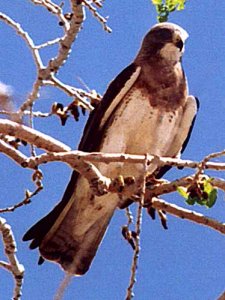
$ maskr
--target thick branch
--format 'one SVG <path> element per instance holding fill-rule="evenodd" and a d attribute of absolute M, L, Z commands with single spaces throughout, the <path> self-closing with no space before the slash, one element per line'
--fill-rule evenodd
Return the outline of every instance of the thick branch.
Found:
<path fill-rule="evenodd" d="M 8 258 L 9 262 L 9 264 L 1 261 L 0 265 L 2 266 L 13 274 L 15 280 L 15 284 L 13 300 L 19 300 L 22 294 L 21 292 L 22 286 L 24 273 L 24 269 L 23 265 L 19 263 L 15 254 L 17 250 L 16 248 L 16 244 L 11 228 L 7 223 L 6 225 L 6 220 L 0 217 L 0 231 L 2 234 L 3 241 L 5 249 L 5 253 Z"/>
<path fill-rule="evenodd" d="M 47 68 L 43 71 L 45 78 L 42 79 L 48 79 L 49 75 L 52 73 L 56 73 L 59 69 L 65 62 L 70 54 L 72 45 L 78 33 L 85 18 L 84 10 L 82 4 L 79 3 L 80 1 L 75 0 L 71 1 L 71 2 L 73 14 L 70 23 L 70 27 L 67 32 L 63 39 L 60 42 L 60 49 L 59 47 L 58 55 L 53 59 L 49 61 Z"/>
<path fill-rule="evenodd" d="M 29 143 L 34 145 L 39 148 L 52 152 L 69 151 L 70 151 L 70 148 L 66 145 L 51 137 L 38 131 L 28 127 L 9 120 L 0 119 L 0 133 L 16 137 Z"/>
<path fill-rule="evenodd" d="M 107 153 L 95 152 L 89 153 L 75 150 L 68 153 L 63 152 L 53 153 L 49 153 L 41 155 L 36 157 L 35 163 L 40 164 L 44 162 L 53 161 L 67 161 L 71 160 L 84 161 L 93 162 L 91 163 L 103 162 L 108 164 L 114 162 L 139 163 L 143 164 L 146 159 L 144 155 L 123 154 L 119 153 Z M 161 157 L 150 155 L 148 155 L 148 164 L 155 162 L 160 166 L 164 166 L 164 165 L 180 167 L 197 168 L 200 163 L 196 161 L 177 159 L 179 158 Z M 225 170 L 225 163 L 220 163 L 209 162 L 205 165 L 207 169 L 216 170 Z M 32 159 L 27 163 L 31 164 L 33 163 Z M 0 124 L 0 133 L 1 131 L 1 122 Z"/>
<path fill-rule="evenodd" d="M 103 162 L 107 163 L 114 162 L 139 163 L 144 163 L 147 158 L 143 155 L 115 154 L 99 153 L 87 153 L 79 151 L 70 151 L 70 148 L 64 144 L 46 135 L 28 127 L 9 120 L 0 120 L 0 132 L 7 135 L 15 136 L 51 153 L 45 153 L 38 156 L 29 158 L 24 155 L 18 150 L 15 149 L 1 140 L 0 146 L 0 150 L 21 165 L 28 168 L 34 169 L 41 164 L 54 161 L 61 161 L 68 164 L 89 179 L 98 177 L 100 174 L 96 167 L 90 164 L 91 163 Z M 178 186 L 186 186 L 192 182 L 193 178 L 191 177 L 185 177 L 169 183 L 163 183 L 148 190 L 148 196 L 151 197 L 175 191 Z M 187 167 L 194 168 L 198 167 L 199 162 L 195 162 L 188 160 L 184 160 L 173 158 L 160 157 L 148 155 L 147 157 L 148 163 L 156 162 L 159 166 L 168 165 L 180 167 Z M 225 163 L 217 163 L 207 162 L 205 166 L 209 169 L 222 170 L 225 168 Z M 221 179 L 213 179 L 212 184 L 221 189 L 225 190 L 225 182 Z M 103 181 L 106 182 L 105 178 Z"/>

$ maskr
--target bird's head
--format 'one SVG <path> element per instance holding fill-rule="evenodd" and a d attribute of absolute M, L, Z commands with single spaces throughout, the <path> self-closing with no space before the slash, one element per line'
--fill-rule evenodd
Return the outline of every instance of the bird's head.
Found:
<path fill-rule="evenodd" d="M 140 58 L 149 59 L 153 59 L 156 57 L 159 59 L 161 59 L 172 62 L 173 64 L 179 62 L 184 51 L 184 45 L 185 41 L 188 37 L 188 33 L 184 29 L 177 25 L 172 23 L 166 22 L 154 25 L 151 29 L 146 35 L 143 40 L 141 48 L 138 55 Z"/>

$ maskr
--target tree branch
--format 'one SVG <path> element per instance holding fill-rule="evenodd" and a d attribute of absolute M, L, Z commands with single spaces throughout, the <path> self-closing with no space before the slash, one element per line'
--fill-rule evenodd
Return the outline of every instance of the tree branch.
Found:
<path fill-rule="evenodd" d="M 225 223 L 221 223 L 211 218 L 207 217 L 202 214 L 198 213 L 197 212 L 182 208 L 174 204 L 169 203 L 163 200 L 155 198 L 153 198 L 152 201 L 152 207 L 166 211 L 168 213 L 180 218 L 189 220 L 190 221 L 209 227 L 223 234 L 225 234 Z"/>
<path fill-rule="evenodd" d="M 0 12 L 0 20 L 4 21 L 7 24 L 15 30 L 17 34 L 23 38 L 26 43 L 28 47 L 31 51 L 35 62 L 38 69 L 42 69 L 43 68 L 43 64 L 38 50 L 36 48 L 32 39 L 28 33 L 24 30 L 23 29 L 20 24 L 11 19 L 11 18 L 3 13 Z"/>
<path fill-rule="evenodd" d="M 109 33 L 113 32 L 111 31 L 113 30 L 109 27 L 108 27 L 107 23 L 107 19 L 101 16 L 98 12 L 96 8 L 92 5 L 91 5 L 90 1 L 84 0 L 82 0 L 82 1 L 87 8 L 89 9 L 92 14 L 102 25 L 104 30 L 108 32 Z M 92 1 L 96 4 L 98 2 L 96 1 Z"/>
<path fill-rule="evenodd" d="M 14 238 L 10 225 L 6 224 L 6 220 L 0 217 L 0 231 L 2 234 L 3 241 L 5 249 L 5 253 L 8 258 L 9 262 L 9 264 L 1 261 L 0 265 L 2 266 L 13 274 L 15 282 L 15 285 L 13 299 L 16 300 L 20 299 L 21 295 L 22 295 L 21 291 L 22 287 L 24 272 L 24 268 L 22 264 L 20 264 L 17 258 L 15 253 L 17 252 L 15 239 Z"/>
<path fill-rule="evenodd" d="M 71 150 L 68 146 L 51 137 L 36 130 L 9 120 L 0 119 L 0 133 L 16 137 L 29 143 L 34 145 L 39 148 L 52 152 L 69 151 Z"/>
<path fill-rule="evenodd" d="M 132 261 L 131 270 L 131 275 L 129 285 L 127 289 L 126 300 L 131 300 L 134 295 L 133 290 L 136 280 L 136 274 L 138 265 L 138 261 L 140 250 L 140 236 L 141 232 L 142 218 L 143 206 L 145 201 L 146 185 L 146 181 L 148 162 L 148 155 L 145 155 L 145 161 L 143 165 L 143 170 L 141 186 L 141 192 L 140 199 L 138 204 L 136 222 L 135 239 L 135 247 Z"/>

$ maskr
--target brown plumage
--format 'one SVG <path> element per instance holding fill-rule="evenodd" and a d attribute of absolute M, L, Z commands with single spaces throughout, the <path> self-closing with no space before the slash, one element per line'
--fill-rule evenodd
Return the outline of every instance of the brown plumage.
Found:
<path fill-rule="evenodd" d="M 133 63 L 120 73 L 110 85 L 98 107 L 92 112 L 87 123 L 78 149 L 86 152 L 99 151 L 111 153 L 125 153 L 142 154 L 147 153 L 162 156 L 176 157 L 186 146 L 197 110 L 197 104 L 195 98 L 188 95 L 188 89 L 184 73 L 181 64 L 181 58 L 183 51 L 183 47 L 187 34 L 183 29 L 176 25 L 169 23 L 161 23 L 153 27 L 144 38 L 141 48 Z M 93 194 L 86 179 L 74 171 L 69 184 L 60 203 L 45 217 L 32 227 L 24 236 L 23 240 L 32 240 L 30 247 L 34 248 L 38 247 L 42 257 L 59 263 L 65 271 L 72 274 L 81 275 L 88 270 L 115 210 L 119 206 L 124 206 L 115 194 L 109 194 L 99 197 Z M 103 175 L 113 178 L 119 175 L 140 177 L 142 170 L 142 166 L 138 164 L 114 163 L 107 165 L 98 162 L 97 166 Z M 154 173 L 158 177 L 162 176 L 168 169 L 168 167 L 158 169 L 157 164 L 151 164 L 148 169 L 149 173 Z"/>

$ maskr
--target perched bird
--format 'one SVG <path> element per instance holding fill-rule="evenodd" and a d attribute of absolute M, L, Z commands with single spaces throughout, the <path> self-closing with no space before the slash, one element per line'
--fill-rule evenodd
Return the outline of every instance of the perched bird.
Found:
<path fill-rule="evenodd" d="M 198 108 L 198 102 L 196 98 L 188 95 L 188 88 L 184 72 L 181 63 L 181 58 L 184 51 L 184 43 L 188 35 L 186 31 L 177 25 L 165 22 L 152 27 L 143 40 L 140 50 L 133 62 L 118 75 L 110 84 L 101 102 L 91 114 L 84 130 L 83 136 L 79 145 L 79 150 L 90 152 L 97 151 L 108 153 L 152 154 L 160 156 L 175 157 L 179 156 L 188 142 Z M 68 186 L 60 203 L 46 216 L 29 229 L 23 238 L 24 241 L 31 240 L 30 249 L 38 247 L 41 254 L 41 260 L 47 259 L 59 263 L 65 271 L 71 274 L 80 275 L 86 273 L 89 268 L 116 208 L 124 205 L 116 194 L 109 193 L 102 196 L 94 195 L 87 180 L 74 170 Z M 102 174 L 111 178 L 119 176 L 134 176 L 138 181 L 143 171 L 143 164 L 119 163 L 114 162 L 108 165 L 101 163 L 95 163 Z M 158 179 L 168 170 L 168 166 L 159 168 L 156 163 L 152 163 L 147 170 Z"/>

